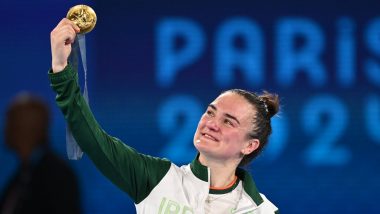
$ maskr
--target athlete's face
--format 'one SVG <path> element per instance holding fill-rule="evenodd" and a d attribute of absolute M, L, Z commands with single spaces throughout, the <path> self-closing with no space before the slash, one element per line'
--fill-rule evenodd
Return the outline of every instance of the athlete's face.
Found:
<path fill-rule="evenodd" d="M 231 160 L 239 160 L 242 158 L 242 154 L 248 154 L 257 148 L 258 144 L 257 140 L 249 139 L 247 136 L 249 132 L 254 128 L 252 123 L 255 110 L 252 105 L 247 102 L 242 96 L 231 92 L 227 92 L 216 98 L 208 107 L 206 111 L 202 116 L 199 122 L 194 138 L 194 145 L 200 153 L 206 157 L 222 161 Z"/>

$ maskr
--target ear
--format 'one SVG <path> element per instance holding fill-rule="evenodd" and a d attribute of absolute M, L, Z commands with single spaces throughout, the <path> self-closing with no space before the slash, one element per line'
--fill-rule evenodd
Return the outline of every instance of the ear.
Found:
<path fill-rule="evenodd" d="M 257 139 L 251 139 L 249 140 L 245 143 L 245 147 L 241 151 L 243 155 L 248 155 L 254 151 L 259 147 L 260 143 L 261 142 Z"/>

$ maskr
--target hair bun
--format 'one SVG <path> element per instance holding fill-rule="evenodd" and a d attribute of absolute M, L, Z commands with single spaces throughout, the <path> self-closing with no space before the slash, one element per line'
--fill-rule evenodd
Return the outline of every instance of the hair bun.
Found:
<path fill-rule="evenodd" d="M 269 93 L 268 91 L 263 91 L 263 92 L 259 97 L 264 103 L 264 104 L 268 111 L 269 116 L 272 117 L 278 113 L 280 106 L 279 100 L 279 96 L 276 94 Z"/>

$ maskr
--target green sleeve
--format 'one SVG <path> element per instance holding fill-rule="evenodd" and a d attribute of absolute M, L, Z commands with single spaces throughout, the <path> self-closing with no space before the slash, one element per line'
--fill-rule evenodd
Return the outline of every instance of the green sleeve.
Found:
<path fill-rule="evenodd" d="M 74 137 L 81 148 L 90 158 L 101 172 L 115 184 L 124 191 L 128 193 L 133 200 L 137 204 L 146 198 L 154 187 L 156 186 L 169 170 L 171 164 L 168 160 L 153 157 L 139 153 L 116 138 L 109 135 L 101 128 L 95 119 L 91 111 L 81 95 L 78 83 L 78 74 L 69 64 L 62 72 L 56 73 L 49 72 L 49 77 L 53 90 L 57 93 L 56 100 L 58 106 L 61 110 L 72 132 Z"/>

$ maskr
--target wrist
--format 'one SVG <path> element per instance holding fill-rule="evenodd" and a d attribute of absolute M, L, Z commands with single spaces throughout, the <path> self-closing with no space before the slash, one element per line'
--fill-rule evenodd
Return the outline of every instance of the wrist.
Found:
<path fill-rule="evenodd" d="M 63 64 L 58 64 L 52 63 L 52 69 L 53 73 L 57 73 L 62 71 L 67 66 L 67 62 Z"/>

